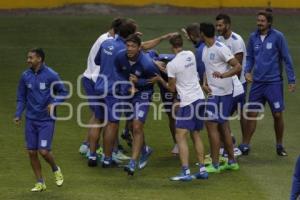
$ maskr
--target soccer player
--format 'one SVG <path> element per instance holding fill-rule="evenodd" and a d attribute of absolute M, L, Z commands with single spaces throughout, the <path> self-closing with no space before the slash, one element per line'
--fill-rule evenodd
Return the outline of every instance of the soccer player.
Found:
<path fill-rule="evenodd" d="M 244 68 L 246 64 L 246 47 L 244 42 L 241 36 L 231 30 L 231 21 L 230 17 L 226 14 L 219 14 L 216 18 L 216 29 L 219 35 L 217 39 L 226 45 L 231 51 L 234 56 L 239 62 L 243 67 L 241 72 L 238 77 L 237 75 L 232 77 L 234 86 L 233 89 L 233 100 L 232 104 L 231 115 L 238 111 L 240 118 L 240 123 L 242 135 L 245 135 L 246 121 L 243 116 L 243 108 L 245 104 L 246 100 L 246 88 L 247 86 L 244 74 Z M 236 147 L 234 150 L 235 155 L 241 155 L 241 151 Z"/>
<path fill-rule="evenodd" d="M 54 174 L 57 187 L 58 186 L 62 186 L 64 179 L 61 170 L 57 165 L 51 152 L 51 146 L 54 132 L 55 120 L 51 117 L 55 112 L 55 106 L 64 101 L 65 98 L 68 94 L 57 73 L 54 71 L 44 63 L 45 55 L 44 50 L 37 48 L 29 51 L 27 55 L 27 63 L 31 66 L 22 75 L 19 84 L 17 94 L 17 106 L 14 121 L 18 126 L 21 123 L 22 113 L 26 109 L 25 137 L 27 150 L 30 159 L 31 165 L 37 180 L 37 182 L 31 190 L 33 192 L 38 192 L 46 190 L 46 187 L 44 179 L 42 175 L 41 164 L 39 160 L 38 153 L 43 157 L 46 162 L 50 165 Z M 55 98 L 52 94 L 59 96 L 61 98 Z"/>
<path fill-rule="evenodd" d="M 180 98 L 180 103 L 179 108 L 176 113 L 176 139 L 179 149 L 179 155 L 183 172 L 177 176 L 171 177 L 170 180 L 175 181 L 189 181 L 194 178 L 201 179 L 207 179 L 208 177 L 204 164 L 204 148 L 199 132 L 203 126 L 203 117 L 205 106 L 204 95 L 199 83 L 196 65 L 196 60 L 194 54 L 190 51 L 183 50 L 183 40 L 180 34 L 174 36 L 169 40 L 172 47 L 172 51 L 176 54 L 175 58 L 170 62 L 167 65 L 168 83 L 160 76 L 155 77 L 163 86 L 173 93 L 177 91 Z M 199 165 L 199 170 L 195 175 L 191 175 L 189 167 L 189 153 L 187 140 L 187 136 L 189 133 L 193 141 Z M 161 67 L 162 67 L 160 62 L 155 63 Z"/>
<path fill-rule="evenodd" d="M 89 53 L 87 64 L 87 68 L 83 74 L 82 83 L 87 96 L 89 96 L 88 101 L 91 103 L 96 103 L 98 99 L 95 99 L 96 94 L 95 87 L 95 83 L 98 77 L 100 69 L 100 66 L 95 64 L 94 60 L 99 49 L 101 45 L 105 40 L 109 39 L 113 39 L 118 32 L 118 28 L 125 19 L 121 18 L 117 18 L 112 21 L 111 28 L 108 32 L 101 35 L 96 41 L 93 45 Z M 85 155 L 89 150 L 89 160 L 88 165 L 92 167 L 97 165 L 97 159 L 96 152 L 100 135 L 101 129 L 98 124 L 102 123 L 99 120 L 99 116 L 94 115 L 101 112 L 96 110 L 100 108 L 98 107 L 100 106 L 90 105 L 91 110 L 93 114 L 90 120 L 90 123 L 93 127 L 90 128 L 86 137 L 86 141 L 84 141 L 80 147 L 79 152 Z"/>
<path fill-rule="evenodd" d="M 250 144 L 251 138 L 256 128 L 256 122 L 255 118 L 258 116 L 258 112 L 252 109 L 258 109 L 257 105 L 253 105 L 253 103 L 259 103 L 264 105 L 267 101 L 271 109 L 274 121 L 274 126 L 276 138 L 276 151 L 278 156 L 287 156 L 287 153 L 283 145 L 284 123 L 283 118 L 284 105 L 283 92 L 282 62 L 285 62 L 285 69 L 288 80 L 288 88 L 289 92 L 294 92 L 296 86 L 295 82 L 296 80 L 291 57 L 289 53 L 287 43 L 283 34 L 279 31 L 273 28 L 272 27 L 273 17 L 271 12 L 267 11 L 259 11 L 257 15 L 257 31 L 253 32 L 250 36 L 247 49 L 247 59 L 245 71 L 245 76 L 247 81 L 252 83 L 249 95 L 249 102 L 250 104 L 248 108 L 253 110 L 247 113 L 248 118 L 246 132 L 242 143 L 239 147 L 245 156 L 250 152 Z"/>
<path fill-rule="evenodd" d="M 206 125 L 208 132 L 211 151 L 212 163 L 206 168 L 209 173 L 218 173 L 222 170 L 219 166 L 220 137 L 223 138 L 225 149 L 228 153 L 228 162 L 222 166 L 222 169 L 234 170 L 238 170 L 239 166 L 234 157 L 233 148 L 233 144 L 229 126 L 228 118 L 230 115 L 232 101 L 233 85 L 232 77 L 240 72 L 242 68 L 237 59 L 232 54 L 229 48 L 220 42 L 216 41 L 215 36 L 215 28 L 213 24 L 209 23 L 200 23 L 200 33 L 205 43 L 202 59 L 205 65 L 205 69 L 207 81 L 207 84 L 210 90 L 210 95 L 207 100 L 206 113 L 207 120 Z"/>
<path fill-rule="evenodd" d="M 298 200 L 300 196 L 300 156 L 299 156 L 296 163 L 295 168 L 293 179 L 292 187 L 291 191 L 290 200 Z"/>
<path fill-rule="evenodd" d="M 153 84 L 147 82 L 147 80 L 155 76 L 159 72 L 154 63 L 152 59 L 148 54 L 141 51 L 141 40 L 138 35 L 132 33 L 126 40 L 126 50 L 121 51 L 117 54 L 115 62 L 116 69 L 119 75 L 120 80 L 133 82 L 133 87 L 128 85 L 122 88 L 122 94 L 129 94 L 129 90 L 133 96 L 128 100 L 132 105 L 133 109 L 130 118 L 132 121 L 133 143 L 132 144 L 132 155 L 130 160 L 128 164 L 124 169 L 129 175 L 134 175 L 135 170 L 138 163 L 138 168 L 140 169 L 144 168 L 147 163 L 147 161 L 153 150 L 144 144 L 144 123 L 145 123 L 152 97 L 153 91 Z M 139 158 L 139 163 L 136 162 Z M 140 153 L 141 155 L 140 160 L 139 157 Z"/>
<path fill-rule="evenodd" d="M 117 163 L 113 162 L 112 158 L 112 154 L 115 143 L 117 141 L 119 122 L 121 116 L 117 115 L 121 113 L 114 113 L 115 105 L 119 105 L 119 100 L 114 94 L 114 84 L 118 79 L 116 71 L 115 63 L 115 59 L 118 52 L 126 48 L 125 39 L 131 34 L 136 33 L 137 26 L 135 22 L 130 19 L 126 19 L 119 27 L 118 37 L 114 39 L 110 39 L 103 42 L 98 51 L 94 60 L 96 65 L 101 65 L 99 75 L 105 76 L 107 78 L 100 77 L 99 76 L 95 84 L 95 90 L 97 95 L 101 95 L 105 96 L 99 101 L 105 104 L 105 109 L 100 105 L 99 118 L 100 119 L 107 122 L 104 132 L 104 139 L 103 143 L 104 151 L 104 157 L 102 165 L 103 168 L 114 167 Z M 93 162 L 95 166 L 97 162 L 97 154 L 96 153 L 90 156 L 96 157 L 96 159 L 90 159 L 89 162 Z"/>

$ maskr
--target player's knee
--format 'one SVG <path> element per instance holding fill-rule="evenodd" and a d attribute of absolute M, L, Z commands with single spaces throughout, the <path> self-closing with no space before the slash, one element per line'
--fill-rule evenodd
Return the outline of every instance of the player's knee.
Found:
<path fill-rule="evenodd" d="M 28 150 L 29 157 L 30 156 L 37 156 L 37 151 L 35 150 Z"/>
<path fill-rule="evenodd" d="M 45 149 L 40 149 L 39 151 L 40 155 L 42 155 L 44 157 L 48 155 L 49 151 Z"/>
<path fill-rule="evenodd" d="M 274 119 L 280 119 L 282 117 L 282 113 L 280 112 L 274 112 L 273 115 Z"/>
<path fill-rule="evenodd" d="M 137 134 L 142 132 L 143 130 L 143 125 L 139 123 L 135 124 L 133 126 L 133 133 L 136 133 Z"/>

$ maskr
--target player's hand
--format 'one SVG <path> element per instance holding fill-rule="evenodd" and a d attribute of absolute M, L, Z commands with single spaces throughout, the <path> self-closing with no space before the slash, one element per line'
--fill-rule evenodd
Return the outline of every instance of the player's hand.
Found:
<path fill-rule="evenodd" d="M 154 83 L 161 82 L 162 81 L 162 77 L 160 75 L 156 74 L 157 75 L 149 79 L 148 80 L 147 82 L 151 84 L 156 84 Z"/>
<path fill-rule="evenodd" d="M 294 91 L 295 93 L 296 88 L 296 84 L 288 84 L 288 91 L 293 93 Z"/>
<path fill-rule="evenodd" d="M 253 81 L 252 74 L 250 73 L 246 73 L 245 76 L 246 81 L 249 83 L 251 83 Z"/>
<path fill-rule="evenodd" d="M 216 72 L 212 72 L 214 73 L 212 74 L 214 78 L 223 78 L 223 74 L 217 71 L 214 71 Z"/>
<path fill-rule="evenodd" d="M 142 32 L 136 32 L 135 34 L 140 37 L 144 35 L 143 34 Z"/>
<path fill-rule="evenodd" d="M 53 104 L 49 104 L 47 107 L 48 114 L 51 115 L 51 111 L 53 113 L 55 105 Z"/>
<path fill-rule="evenodd" d="M 17 117 L 16 116 L 13 120 L 16 125 L 19 126 L 20 126 L 21 122 L 21 118 Z"/>
<path fill-rule="evenodd" d="M 129 81 L 133 83 L 134 84 L 136 84 L 138 81 L 138 77 L 136 75 L 132 74 L 130 74 Z"/>
<path fill-rule="evenodd" d="M 166 73 L 166 64 L 164 62 L 160 61 L 154 61 L 155 65 L 157 66 L 159 70 L 165 73 Z"/>
<path fill-rule="evenodd" d="M 162 36 L 161 39 L 164 40 L 169 39 L 175 35 L 178 35 L 180 33 L 176 32 L 171 32 L 173 33 L 169 33 L 167 34 Z"/>
<path fill-rule="evenodd" d="M 131 87 L 129 90 L 130 96 L 133 96 L 137 91 L 138 93 L 138 89 L 134 88 L 136 87 Z"/>
<path fill-rule="evenodd" d="M 213 92 L 212 91 L 208 85 L 203 85 L 202 87 L 205 93 L 209 95 Z"/>
<path fill-rule="evenodd" d="M 186 39 L 190 41 L 191 40 L 185 28 L 182 28 L 181 31 Z"/>

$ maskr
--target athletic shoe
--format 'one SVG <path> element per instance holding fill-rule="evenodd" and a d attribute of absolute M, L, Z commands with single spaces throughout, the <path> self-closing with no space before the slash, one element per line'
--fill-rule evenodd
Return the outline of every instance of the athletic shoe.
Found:
<path fill-rule="evenodd" d="M 239 164 L 235 162 L 236 163 L 230 163 L 232 164 L 227 163 L 223 165 L 222 165 L 219 167 L 221 171 L 229 170 L 234 171 L 238 171 L 240 169 Z"/>
<path fill-rule="evenodd" d="M 89 158 L 90 154 L 90 149 L 88 149 L 85 156 L 87 158 Z"/>
<path fill-rule="evenodd" d="M 99 147 L 96 151 L 96 152 L 98 155 L 102 155 L 103 153 L 103 149 L 100 145 Z"/>
<path fill-rule="evenodd" d="M 82 143 L 79 149 L 79 153 L 83 155 L 84 155 L 88 152 L 89 148 L 87 144 L 83 143 Z"/>
<path fill-rule="evenodd" d="M 288 156 L 287 152 L 286 151 L 282 145 L 278 145 L 276 148 L 277 155 L 280 156 Z"/>
<path fill-rule="evenodd" d="M 41 192 L 46 190 L 46 186 L 45 183 L 37 182 L 33 188 L 32 187 L 31 192 Z"/>
<path fill-rule="evenodd" d="M 248 155 L 250 151 L 250 146 L 246 144 L 240 144 L 238 147 L 242 153 L 242 155 Z"/>
<path fill-rule="evenodd" d="M 209 173 L 220 173 L 221 172 L 220 167 L 216 168 L 212 165 L 214 164 L 209 164 L 211 165 L 206 166 L 206 171 Z"/>
<path fill-rule="evenodd" d="M 102 168 L 112 168 L 119 167 L 119 164 L 114 160 L 110 161 L 111 162 L 107 161 L 103 161 L 102 164 Z"/>
<path fill-rule="evenodd" d="M 58 170 L 54 172 L 55 180 L 57 186 L 62 186 L 64 181 L 63 175 L 59 166 L 58 168 L 57 166 Z"/>
<path fill-rule="evenodd" d="M 240 149 L 236 147 L 234 149 L 234 156 L 237 157 L 241 155 L 242 155 L 242 153 Z M 222 156 L 227 158 L 228 156 L 227 150 L 226 152 L 224 149 L 223 154 L 221 154 Z"/>
<path fill-rule="evenodd" d="M 192 175 L 192 178 L 195 179 L 208 179 L 208 172 L 204 171 L 206 172 L 200 172 L 202 173 L 199 172 Z"/>
<path fill-rule="evenodd" d="M 171 152 L 173 155 L 178 155 L 179 153 L 179 149 L 177 144 L 175 144 Z"/>
<path fill-rule="evenodd" d="M 125 139 L 125 141 L 129 147 L 132 147 L 132 140 L 133 142 L 131 134 L 130 135 L 129 131 L 126 131 L 125 128 L 122 132 L 121 137 L 124 141 Z"/>
<path fill-rule="evenodd" d="M 98 157 L 96 156 L 89 156 L 88 161 L 88 166 L 91 167 L 96 167 L 98 164 Z"/>
<path fill-rule="evenodd" d="M 130 160 L 130 157 L 129 157 L 124 154 L 123 153 L 122 151 L 118 150 L 117 152 L 113 152 L 112 157 L 114 157 L 119 160 Z"/>
<path fill-rule="evenodd" d="M 149 157 L 150 157 L 153 151 L 149 146 L 147 146 L 147 150 L 144 154 L 143 152 L 140 158 L 139 163 L 138 165 L 139 169 L 143 169 L 147 165 Z"/>
<path fill-rule="evenodd" d="M 190 174 L 186 174 L 182 173 L 178 175 L 170 178 L 171 181 L 181 181 L 185 182 L 190 181 L 193 179 L 191 175 Z"/>
<path fill-rule="evenodd" d="M 206 155 L 205 158 L 204 162 L 205 166 L 211 165 L 212 164 L 212 160 L 210 156 L 211 155 Z M 221 156 L 219 156 L 219 161 L 220 165 L 226 163 L 228 160 L 228 158 Z M 196 163 L 197 166 L 199 166 L 199 163 Z"/>
<path fill-rule="evenodd" d="M 124 171 L 127 172 L 128 175 L 133 176 L 135 171 L 135 163 L 130 160 L 128 164 L 128 166 L 127 164 L 124 168 Z"/>

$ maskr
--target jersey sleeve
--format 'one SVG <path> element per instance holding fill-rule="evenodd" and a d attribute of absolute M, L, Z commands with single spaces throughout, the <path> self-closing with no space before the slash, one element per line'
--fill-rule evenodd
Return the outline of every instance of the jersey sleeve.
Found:
<path fill-rule="evenodd" d="M 233 55 L 240 53 L 244 53 L 245 54 L 244 50 L 243 46 L 244 48 L 244 41 L 240 38 L 241 39 L 233 40 L 232 45 L 232 50 L 231 48 Z"/>
<path fill-rule="evenodd" d="M 225 46 L 222 46 L 219 50 L 218 52 L 221 59 L 223 61 L 227 63 L 228 62 L 232 59 L 234 58 L 234 57 L 229 48 Z"/>
<path fill-rule="evenodd" d="M 175 66 L 171 63 L 173 62 L 169 62 L 166 67 L 167 69 L 167 71 L 168 77 L 173 78 L 175 78 L 176 73 L 175 68 Z"/>

